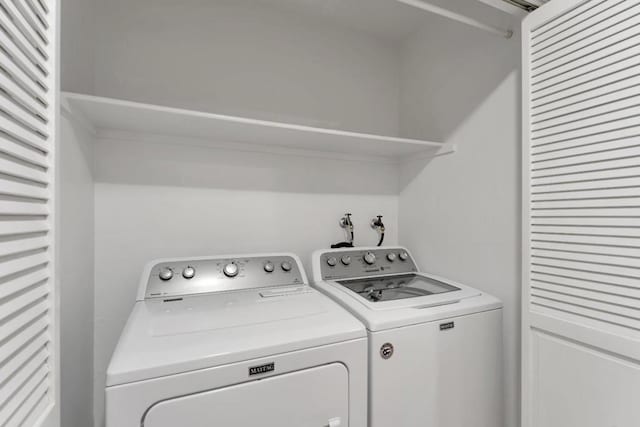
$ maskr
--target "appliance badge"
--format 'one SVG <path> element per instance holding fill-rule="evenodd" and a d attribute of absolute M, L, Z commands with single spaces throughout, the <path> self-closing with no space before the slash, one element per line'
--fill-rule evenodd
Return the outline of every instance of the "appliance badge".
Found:
<path fill-rule="evenodd" d="M 249 376 L 257 375 L 266 373 L 271 372 L 275 370 L 275 363 L 267 363 L 269 364 L 265 364 L 257 366 L 249 367 Z"/>
<path fill-rule="evenodd" d="M 394 348 L 392 344 L 390 343 L 386 343 L 381 346 L 380 350 L 380 354 L 382 358 L 386 360 L 387 359 L 391 358 L 394 352 Z"/>
<path fill-rule="evenodd" d="M 439 325 L 440 330 L 443 331 L 447 330 L 452 329 L 456 326 L 452 320 L 451 322 L 443 323 Z"/>

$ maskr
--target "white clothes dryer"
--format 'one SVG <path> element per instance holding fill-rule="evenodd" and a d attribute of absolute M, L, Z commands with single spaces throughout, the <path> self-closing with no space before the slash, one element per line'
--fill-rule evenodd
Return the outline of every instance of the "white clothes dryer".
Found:
<path fill-rule="evenodd" d="M 356 316 L 367 327 L 369 342 L 369 373 L 368 414 L 370 427 L 499 427 L 503 425 L 502 342 L 502 304 L 498 299 L 470 287 L 430 274 L 420 273 L 413 258 L 405 248 L 375 248 L 324 249 L 314 253 L 312 263 L 314 285 Z"/>
<path fill-rule="evenodd" d="M 360 322 L 323 294 L 310 287 L 299 259 L 291 254 L 269 254 L 157 260 L 149 264 L 142 274 L 137 301 L 123 331 L 107 372 L 106 401 L 106 427 L 209 427 L 213 425 L 232 427 L 313 427 L 366 427 L 366 331 Z"/>

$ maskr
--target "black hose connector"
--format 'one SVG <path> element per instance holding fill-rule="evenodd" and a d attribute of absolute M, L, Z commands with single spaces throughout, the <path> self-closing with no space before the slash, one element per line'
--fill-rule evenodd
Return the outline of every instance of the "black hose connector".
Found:
<path fill-rule="evenodd" d="M 347 240 L 342 242 L 336 243 L 331 245 L 331 248 L 340 248 L 353 247 L 354 237 L 354 228 L 353 223 L 351 219 L 351 213 L 345 213 L 345 215 L 340 219 L 339 223 L 340 227 L 344 229 L 346 233 Z"/>
<path fill-rule="evenodd" d="M 376 219 L 375 217 L 371 222 L 371 227 L 376 230 L 379 234 L 380 235 L 379 240 L 377 246 L 381 246 L 384 240 L 385 231 L 385 227 L 383 222 L 382 221 L 382 215 L 378 215 Z"/>

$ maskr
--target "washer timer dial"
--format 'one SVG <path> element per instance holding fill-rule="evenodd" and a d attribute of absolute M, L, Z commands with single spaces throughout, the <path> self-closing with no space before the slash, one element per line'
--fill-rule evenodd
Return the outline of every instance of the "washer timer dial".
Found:
<path fill-rule="evenodd" d="M 188 266 L 183 270 L 182 275 L 185 279 L 190 279 L 194 277 L 196 272 L 195 268 L 191 266 Z"/>
<path fill-rule="evenodd" d="M 239 268 L 237 264 L 233 262 L 225 265 L 223 269 L 224 274 L 228 277 L 233 277 L 237 276 L 239 272 Z"/>
<path fill-rule="evenodd" d="M 273 263 L 269 261 L 264 264 L 264 271 L 268 273 L 272 273 L 273 272 L 275 268 Z"/>
<path fill-rule="evenodd" d="M 375 254 L 371 252 L 367 252 L 363 257 L 364 261 L 369 265 L 375 264 L 376 258 Z"/>
<path fill-rule="evenodd" d="M 159 278 L 164 281 L 166 281 L 170 280 L 173 276 L 173 271 L 172 269 L 168 267 L 163 267 L 159 273 Z"/>

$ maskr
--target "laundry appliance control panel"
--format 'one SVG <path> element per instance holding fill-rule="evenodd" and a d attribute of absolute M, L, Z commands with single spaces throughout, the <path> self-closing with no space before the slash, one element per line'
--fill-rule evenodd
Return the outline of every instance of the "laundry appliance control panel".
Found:
<path fill-rule="evenodd" d="M 148 276 L 144 298 L 163 298 L 206 293 L 232 291 L 281 286 L 301 285 L 306 283 L 306 276 L 296 257 L 289 255 L 259 255 L 257 256 L 219 257 L 167 260 L 156 261 L 147 268 Z"/>
<path fill-rule="evenodd" d="M 354 248 L 337 251 L 328 251 L 320 255 L 320 267 L 323 280 L 331 280 L 361 277 L 417 272 L 417 266 L 408 251 L 402 248 Z"/>

